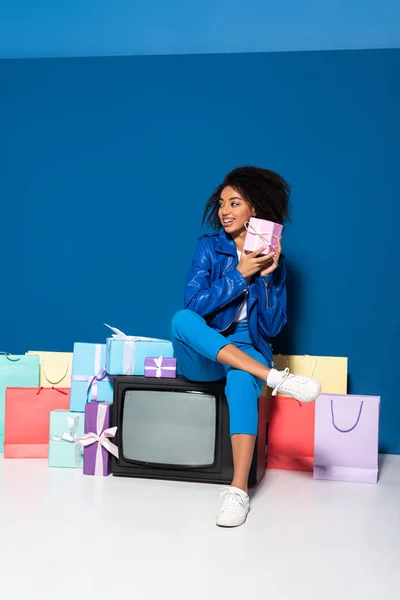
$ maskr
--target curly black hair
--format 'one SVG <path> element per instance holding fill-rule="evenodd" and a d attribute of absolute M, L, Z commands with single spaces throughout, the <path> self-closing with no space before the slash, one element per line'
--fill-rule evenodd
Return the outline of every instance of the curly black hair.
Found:
<path fill-rule="evenodd" d="M 255 209 L 257 218 L 275 222 L 283 225 L 290 217 L 290 185 L 278 174 L 270 170 L 251 166 L 245 166 L 233 170 L 227 174 L 223 182 L 215 190 L 206 204 L 203 216 L 202 225 L 206 224 L 214 230 L 220 229 L 221 225 L 218 215 L 220 197 L 223 189 L 228 186 L 233 188 L 245 198 Z"/>

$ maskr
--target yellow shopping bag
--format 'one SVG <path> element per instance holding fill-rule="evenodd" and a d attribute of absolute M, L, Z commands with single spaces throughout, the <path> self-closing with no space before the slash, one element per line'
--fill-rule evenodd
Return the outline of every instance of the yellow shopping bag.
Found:
<path fill-rule="evenodd" d="M 70 388 L 71 386 L 72 358 L 74 353 L 58 352 L 36 351 L 28 351 L 26 355 L 38 355 L 40 362 L 40 387 L 50 387 L 55 386 L 65 388 Z"/>
<path fill-rule="evenodd" d="M 313 377 L 321 381 L 322 393 L 347 394 L 348 358 L 344 357 L 310 356 L 308 355 L 274 355 L 275 369 L 282 370 L 289 367 L 290 373 L 307 377 Z"/>
<path fill-rule="evenodd" d="M 322 393 L 347 394 L 348 362 L 348 358 L 344 357 L 310 356 L 308 355 L 274 355 L 274 360 L 275 368 L 281 371 L 287 368 L 294 374 L 309 377 L 314 377 L 320 381 L 322 386 Z M 267 419 L 267 423 L 269 418 L 269 402 L 272 390 L 265 385 L 261 395 L 266 397 L 268 402 Z"/>

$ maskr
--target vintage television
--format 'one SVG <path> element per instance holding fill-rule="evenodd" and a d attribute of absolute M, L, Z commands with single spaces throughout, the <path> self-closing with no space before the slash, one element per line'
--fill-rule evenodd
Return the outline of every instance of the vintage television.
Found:
<path fill-rule="evenodd" d="M 225 381 L 193 383 L 183 378 L 171 379 L 130 376 L 117 376 L 114 380 L 114 401 L 112 413 L 112 424 L 118 427 L 115 440 L 119 450 L 119 458 L 112 457 L 112 474 L 119 476 L 230 484 L 233 476 L 233 464 L 229 428 L 229 411 L 224 391 Z M 255 486 L 265 474 L 266 412 L 266 398 L 259 398 L 259 431 L 249 477 L 249 485 Z"/>

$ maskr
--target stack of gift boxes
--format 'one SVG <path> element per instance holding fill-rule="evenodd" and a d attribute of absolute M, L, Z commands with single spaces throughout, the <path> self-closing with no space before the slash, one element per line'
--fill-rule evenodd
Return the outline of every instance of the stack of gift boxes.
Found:
<path fill-rule="evenodd" d="M 110 475 L 110 454 L 118 455 L 118 450 L 112 440 L 117 430 L 110 425 L 113 396 L 113 379 L 115 375 L 132 375 L 161 378 L 176 377 L 176 360 L 173 356 L 173 347 L 170 341 L 151 338 L 127 336 L 118 329 L 110 328 L 113 332 L 105 344 L 75 343 L 73 353 L 61 353 L 28 351 L 25 355 L 15 356 L 5 353 L 0 354 L 0 452 L 4 452 L 4 458 L 48 458 L 49 467 L 83 468 L 84 475 Z"/>

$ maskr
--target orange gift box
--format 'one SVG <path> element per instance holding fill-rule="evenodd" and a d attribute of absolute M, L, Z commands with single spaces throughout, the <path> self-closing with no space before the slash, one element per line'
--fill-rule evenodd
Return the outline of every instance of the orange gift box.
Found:
<path fill-rule="evenodd" d="M 314 451 L 315 403 L 300 403 L 292 398 L 281 396 L 271 397 L 269 418 L 267 456 L 267 468 L 302 471 L 313 471 Z"/>
<path fill-rule="evenodd" d="M 57 409 L 68 409 L 70 388 L 18 388 L 6 388 L 5 427 L 4 458 L 48 458 L 50 411 Z"/>

